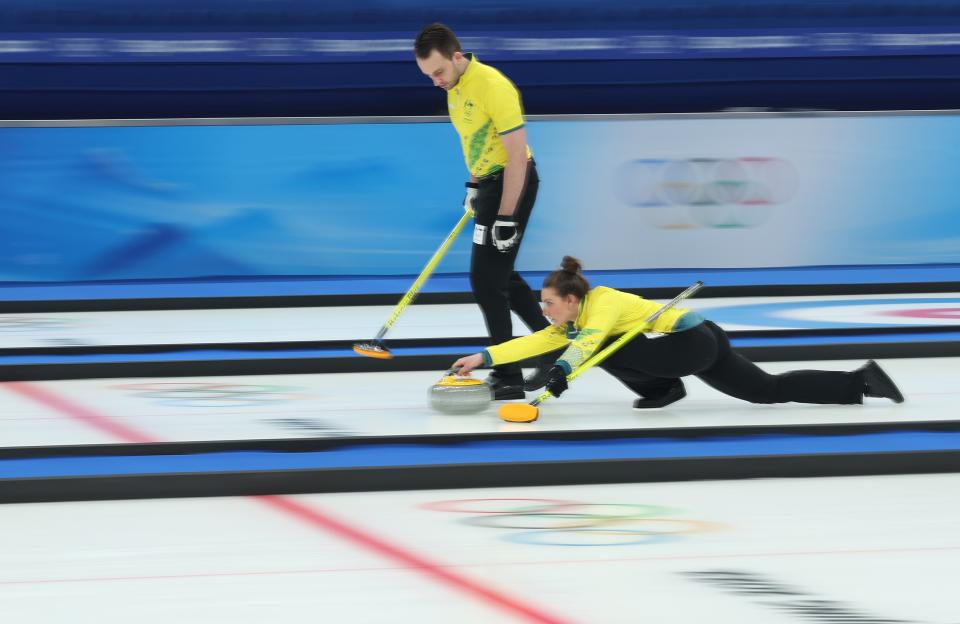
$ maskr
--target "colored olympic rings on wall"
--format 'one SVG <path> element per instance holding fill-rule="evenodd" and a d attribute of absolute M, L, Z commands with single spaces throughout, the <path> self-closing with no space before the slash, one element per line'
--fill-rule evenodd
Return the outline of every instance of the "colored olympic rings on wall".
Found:
<path fill-rule="evenodd" d="M 460 519 L 466 525 L 512 531 L 502 536 L 505 540 L 523 544 L 558 546 L 618 546 L 648 544 L 674 540 L 684 535 L 720 529 L 720 524 L 683 518 L 665 517 L 678 511 L 670 508 L 645 504 L 587 503 L 551 499 L 489 498 L 438 501 L 421 505 L 425 509 L 474 515 Z"/>
<path fill-rule="evenodd" d="M 660 228 L 677 229 L 701 227 L 722 228 L 756 227 L 768 220 L 774 206 L 788 202 L 796 194 L 798 173 L 792 163 L 783 159 L 770 157 L 742 157 L 736 158 L 639 159 L 624 162 L 614 171 L 613 188 L 618 199 L 628 205 L 642 209 L 642 214 L 650 224 Z"/>

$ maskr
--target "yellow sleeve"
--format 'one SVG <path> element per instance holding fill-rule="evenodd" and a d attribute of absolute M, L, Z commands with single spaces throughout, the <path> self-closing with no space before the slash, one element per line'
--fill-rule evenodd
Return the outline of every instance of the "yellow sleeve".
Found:
<path fill-rule="evenodd" d="M 564 328 L 553 325 L 526 336 L 519 337 L 506 342 L 488 347 L 484 352 L 485 365 L 496 365 L 514 362 L 553 351 L 565 346 L 570 342 L 566 335 Z"/>
<path fill-rule="evenodd" d="M 601 296 L 599 299 L 590 303 L 583 327 L 570 345 L 557 360 L 557 365 L 563 367 L 567 375 L 584 363 L 604 342 L 618 322 L 621 316 L 623 305 L 620 298 L 612 296 Z"/>
<path fill-rule="evenodd" d="M 501 74 L 490 80 L 487 86 L 484 104 L 488 115 L 492 120 L 496 132 L 500 135 L 506 134 L 524 126 L 523 112 L 519 92 L 510 80 Z"/>

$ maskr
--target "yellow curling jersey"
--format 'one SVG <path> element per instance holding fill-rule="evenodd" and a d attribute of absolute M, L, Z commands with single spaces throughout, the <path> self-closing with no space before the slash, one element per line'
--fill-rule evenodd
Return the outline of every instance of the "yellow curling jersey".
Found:
<path fill-rule="evenodd" d="M 599 286 L 591 289 L 581 301 L 577 319 L 571 325 L 565 326 L 552 325 L 535 333 L 489 347 L 485 351 L 486 364 L 491 365 L 513 362 L 568 346 L 557 361 L 569 372 L 577 368 L 594 353 L 607 338 L 622 335 L 638 325 L 660 308 L 660 304 L 632 294 L 605 287 Z M 650 332 L 670 333 L 681 317 L 689 311 L 685 308 L 673 308 L 664 312 L 655 322 Z"/>
<path fill-rule="evenodd" d="M 454 88 L 448 91 L 448 108 L 451 120 L 461 139 L 466 164 L 470 174 L 477 178 L 482 178 L 503 170 L 509 158 L 500 137 L 524 127 L 523 111 L 519 92 L 510 80 L 493 67 L 483 64 L 473 55 L 468 53 L 469 64 Z M 527 145 L 527 159 L 532 157 L 531 149 Z"/>

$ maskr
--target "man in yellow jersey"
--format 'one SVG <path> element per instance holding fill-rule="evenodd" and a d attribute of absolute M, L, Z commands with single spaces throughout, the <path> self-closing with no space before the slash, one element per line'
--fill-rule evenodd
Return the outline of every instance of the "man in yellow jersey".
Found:
<path fill-rule="evenodd" d="M 511 310 L 515 311 L 532 332 L 548 327 L 534 292 L 514 268 L 521 241 L 537 195 L 539 179 L 527 140 L 520 94 L 513 83 L 493 67 L 483 64 L 472 54 L 463 52 L 455 33 L 443 24 L 432 24 L 422 29 L 415 41 L 416 62 L 421 71 L 446 92 L 451 120 L 460 137 L 469 177 L 463 209 L 476 212 L 470 271 L 472 291 L 482 311 L 492 343 L 499 344 L 512 338 Z M 546 372 L 552 360 L 548 354 L 538 360 L 538 370 L 525 381 L 518 363 L 495 366 L 489 380 L 497 400 L 524 398 L 524 388 L 534 390 L 546 384 Z"/>

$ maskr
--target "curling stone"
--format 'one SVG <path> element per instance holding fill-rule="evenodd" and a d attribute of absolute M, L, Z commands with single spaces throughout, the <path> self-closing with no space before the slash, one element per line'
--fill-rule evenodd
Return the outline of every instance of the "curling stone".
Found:
<path fill-rule="evenodd" d="M 481 380 L 470 377 L 463 377 L 448 373 L 437 383 L 430 387 L 428 394 L 429 404 L 431 408 L 442 413 L 451 414 L 468 414 L 477 413 L 487 408 L 492 400 L 492 392 L 489 384 Z"/>

